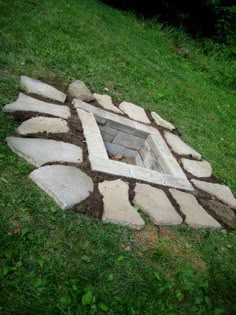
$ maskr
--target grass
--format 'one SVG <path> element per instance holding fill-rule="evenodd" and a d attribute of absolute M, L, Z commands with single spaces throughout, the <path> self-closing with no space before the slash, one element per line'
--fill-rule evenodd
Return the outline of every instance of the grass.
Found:
<path fill-rule="evenodd" d="M 235 299 L 236 276 L 235 259 L 236 234 L 217 231 L 195 231 L 186 227 L 162 229 L 160 233 L 149 223 L 144 231 L 136 233 L 113 225 L 105 225 L 83 215 L 61 211 L 49 198 L 30 182 L 27 176 L 33 168 L 10 151 L 3 140 L 18 126 L 14 120 L 0 113 L 0 247 L 0 314 L 154 314 L 236 314 Z M 92 90 L 103 93 L 105 86 L 113 98 L 120 101 L 125 100 L 140 104 L 146 109 L 155 110 L 179 127 L 184 139 L 200 152 L 213 166 L 214 174 L 236 192 L 235 163 L 235 106 L 236 96 L 233 87 L 235 76 L 235 62 L 226 59 L 217 49 L 206 55 L 197 44 L 180 31 L 164 28 L 160 24 L 139 20 L 130 14 L 119 12 L 95 0 L 42 0 L 0 1 L 0 107 L 14 100 L 19 90 L 19 75 L 24 74 L 42 79 L 65 90 L 70 82 L 78 78 L 84 80 Z M 187 56 L 181 55 L 181 48 L 189 49 Z"/>

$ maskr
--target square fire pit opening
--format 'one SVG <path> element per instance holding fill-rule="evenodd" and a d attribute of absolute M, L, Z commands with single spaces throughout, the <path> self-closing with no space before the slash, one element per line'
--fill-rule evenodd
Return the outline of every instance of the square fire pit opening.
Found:
<path fill-rule="evenodd" d="M 192 191 L 193 188 L 182 169 L 168 147 L 159 130 L 149 125 L 146 125 L 130 119 L 104 110 L 81 101 L 76 101 L 74 104 L 82 124 L 83 130 L 87 145 L 90 163 L 92 170 L 119 176 L 127 177 L 155 184 L 167 186 Z"/>
<path fill-rule="evenodd" d="M 138 132 L 134 129 L 125 127 L 116 123 L 114 128 L 114 124 L 112 121 L 108 120 L 105 125 L 98 123 L 99 128 L 105 145 L 106 150 L 110 159 L 118 161 L 129 164 L 136 165 L 140 167 L 145 168 L 159 172 L 165 173 L 158 162 L 158 157 L 156 157 L 149 143 L 148 138 L 148 134 L 144 132 L 143 133 L 139 132 L 139 135 L 134 135 Z"/>

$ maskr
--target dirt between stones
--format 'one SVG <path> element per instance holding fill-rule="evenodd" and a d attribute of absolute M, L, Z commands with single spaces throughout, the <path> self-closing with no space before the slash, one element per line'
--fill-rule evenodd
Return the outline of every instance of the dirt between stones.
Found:
<path fill-rule="evenodd" d="M 43 165 L 50 165 L 59 164 L 73 166 L 79 168 L 92 178 L 94 185 L 94 190 L 89 197 L 71 209 L 72 210 L 86 214 L 96 218 L 101 219 L 103 214 L 103 198 L 98 189 L 98 184 L 106 180 L 110 181 L 122 178 L 119 176 L 96 172 L 91 170 L 90 163 L 88 159 L 88 152 L 86 142 L 83 133 L 83 129 L 79 118 L 76 111 L 71 103 L 72 99 L 68 94 L 65 104 L 59 104 L 50 100 L 46 101 L 60 105 L 66 105 L 70 108 L 71 116 L 67 121 L 70 130 L 66 133 L 57 134 L 51 133 L 44 133 L 30 134 L 22 137 L 48 139 L 61 141 L 73 144 L 81 147 L 83 151 L 83 163 L 64 163 L 52 162 Z M 14 113 L 14 117 L 19 121 L 25 120 L 29 118 L 40 116 L 49 117 L 55 117 L 50 115 L 33 112 L 28 112 L 21 111 Z M 176 210 L 184 220 L 185 217 L 181 211 L 179 206 L 170 193 L 167 187 L 155 184 L 147 183 L 151 186 L 163 190 L 166 194 Z M 136 183 L 146 183 L 143 181 L 124 177 L 121 179 L 129 184 L 129 200 L 132 205 L 135 194 L 134 190 Z M 211 200 L 212 196 L 195 188 L 193 193 L 196 197 Z M 147 112 L 149 118 L 152 126 L 159 130 L 164 138 L 164 128 L 155 125 L 149 112 Z M 203 180 L 214 183 L 219 182 L 216 177 L 212 176 Z M 183 157 L 174 153 L 168 144 L 167 144 L 174 156 L 181 165 L 180 158 Z M 219 221 L 219 218 L 216 218 L 215 214 L 211 212 L 207 206 L 206 211 L 212 216 Z M 189 180 L 195 177 L 185 171 L 186 176 Z M 96 101 L 92 101 L 91 104 L 97 107 L 102 108 Z M 35 98 L 45 101 L 45 98 L 30 94 Z M 174 134 L 180 135 L 179 131 L 175 129 Z M 219 223 L 226 227 L 223 221 Z M 15 131 L 15 136 L 19 136 Z"/>

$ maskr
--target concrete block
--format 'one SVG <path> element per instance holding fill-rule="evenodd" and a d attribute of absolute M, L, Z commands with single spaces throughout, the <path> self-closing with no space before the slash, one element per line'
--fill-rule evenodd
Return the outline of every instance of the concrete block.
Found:
<path fill-rule="evenodd" d="M 97 156 L 104 159 L 108 159 L 108 157 L 103 140 L 101 134 L 100 130 L 92 113 L 88 113 L 85 111 L 78 109 L 77 108 L 77 112 L 81 121 L 84 134 L 88 148 L 89 155 L 89 159 L 94 156 Z"/>

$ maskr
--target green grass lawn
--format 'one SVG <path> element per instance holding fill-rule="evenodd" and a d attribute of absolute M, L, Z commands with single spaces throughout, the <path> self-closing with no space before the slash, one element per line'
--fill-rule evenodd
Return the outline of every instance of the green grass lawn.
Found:
<path fill-rule="evenodd" d="M 0 304 L 0 314 L 145 314 L 149 315 L 200 314 L 236 314 L 236 284 L 236 234 L 217 231 L 194 230 L 184 227 L 157 230 L 150 222 L 142 232 L 135 232 L 112 225 L 104 225 L 94 219 L 76 213 L 62 211 L 26 177 L 33 167 L 14 155 L 3 140 L 17 127 L 16 121 L 0 113 Z M 236 94 L 233 88 L 235 77 L 236 67 L 232 60 L 227 60 L 218 47 L 212 45 L 212 53 L 205 55 L 198 44 L 179 31 L 164 28 L 157 24 L 140 20 L 129 14 L 117 11 L 95 0 L 36 0 L 6 1 L 0 0 L 0 107 L 16 99 L 19 88 L 19 76 L 23 74 L 47 81 L 64 90 L 72 80 L 81 79 L 94 91 L 103 93 L 105 86 L 113 98 L 119 101 L 127 100 L 141 105 L 147 109 L 156 111 L 176 125 L 186 141 L 202 154 L 213 166 L 214 174 L 236 192 L 236 147 L 235 142 Z M 182 48 L 188 49 L 188 55 L 181 54 Z"/>

